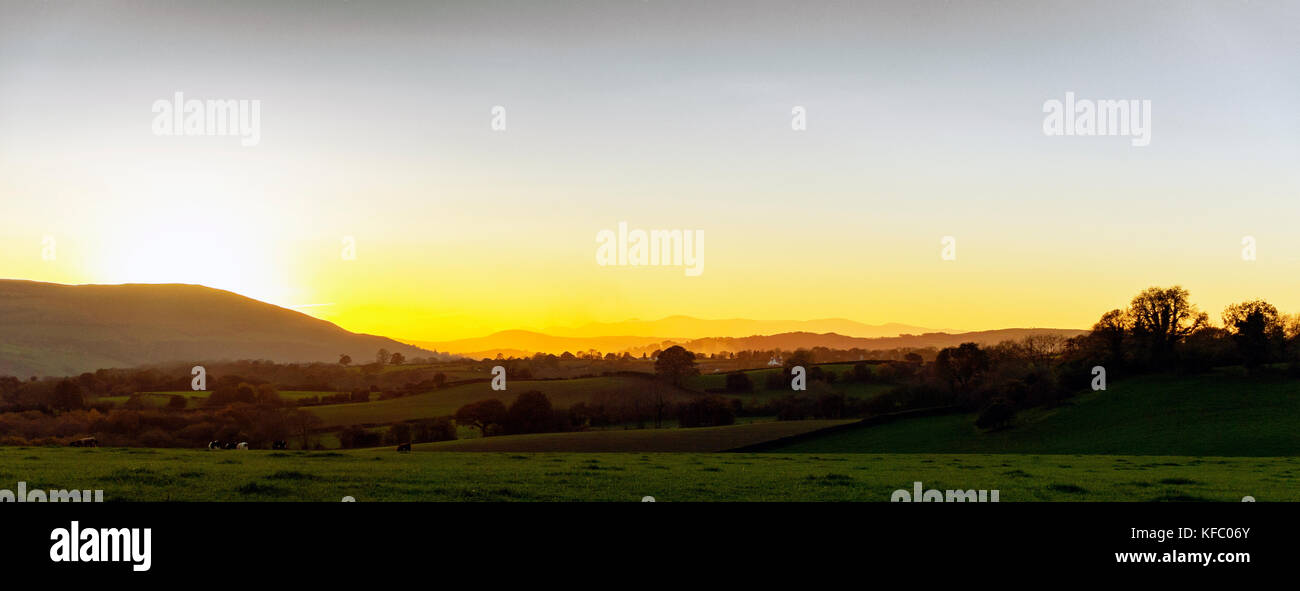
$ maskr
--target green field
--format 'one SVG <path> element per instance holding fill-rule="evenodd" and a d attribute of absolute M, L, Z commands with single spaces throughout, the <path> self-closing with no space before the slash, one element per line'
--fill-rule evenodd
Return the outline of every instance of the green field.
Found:
<path fill-rule="evenodd" d="M 632 391 L 646 391 L 653 384 L 649 380 L 631 377 L 597 377 L 566 380 L 510 380 L 506 391 L 493 391 L 487 382 L 461 385 L 425 393 L 393 399 L 358 403 L 314 406 L 305 408 L 321 418 L 325 427 L 342 426 L 354 424 L 381 424 L 452 415 L 463 405 L 480 400 L 496 398 L 508 405 L 521 393 L 532 390 L 544 392 L 555 407 L 567 407 L 579 402 L 589 402 L 600 396 L 618 397 Z M 657 385 L 665 390 L 670 401 L 686 400 L 692 393 Z"/>
<path fill-rule="evenodd" d="M 894 388 L 895 384 L 849 382 L 843 378 L 852 371 L 852 364 L 825 364 L 820 366 L 823 371 L 837 373 L 838 381 L 828 386 L 834 391 L 852 398 L 871 398 Z M 782 368 L 766 368 L 742 372 L 749 377 L 753 385 L 754 391 L 750 393 L 725 393 L 724 395 L 740 399 L 746 402 L 754 401 L 762 402 L 795 394 L 786 386 L 772 390 L 767 389 L 767 379 L 772 374 L 780 374 Z M 708 373 L 693 377 L 685 384 L 689 388 L 697 391 L 720 390 L 725 387 L 726 373 Z"/>
<path fill-rule="evenodd" d="M 414 451 L 483 452 L 720 452 L 855 422 L 854 420 L 808 420 L 804 421 L 769 421 L 718 427 L 651 429 L 614 429 L 561 433 L 551 433 L 486 437 L 414 445 Z"/>
<path fill-rule="evenodd" d="M 187 399 L 187 408 L 200 408 L 212 391 L 198 391 L 186 390 L 184 391 L 141 392 L 137 395 L 139 395 L 146 406 L 162 408 L 167 406 L 172 396 L 178 395 Z M 282 400 L 291 401 L 314 396 L 329 396 L 337 393 L 330 391 L 279 391 L 278 394 Z M 131 397 L 127 396 L 104 396 L 95 398 L 91 402 L 107 402 L 116 405 L 124 404 Z"/>
<path fill-rule="evenodd" d="M 974 427 L 974 416 L 966 414 L 919 418 L 828 435 L 814 440 L 796 443 L 770 451 L 815 453 L 1001 453 L 1262 456 L 1300 456 L 1300 381 L 1277 378 L 1250 378 L 1225 373 L 1191 377 L 1145 376 L 1111 384 L 1109 390 L 1085 394 L 1056 409 L 1027 411 L 1011 428 L 986 433 Z"/>
<path fill-rule="evenodd" d="M 1154 456 L 833 454 L 549 453 L 529 454 L 485 453 L 397 453 L 387 449 L 333 452 L 217 451 L 142 449 L 8 448 L 0 451 L 0 483 L 12 490 L 21 479 L 32 489 L 103 489 L 106 501 L 338 501 L 349 495 L 360 501 L 639 501 L 646 495 L 662 501 L 888 501 L 891 493 L 920 480 L 926 489 L 999 489 L 1001 501 L 1239 501 L 1248 494 L 1260 501 L 1300 501 L 1300 458 L 1199 458 Z"/>

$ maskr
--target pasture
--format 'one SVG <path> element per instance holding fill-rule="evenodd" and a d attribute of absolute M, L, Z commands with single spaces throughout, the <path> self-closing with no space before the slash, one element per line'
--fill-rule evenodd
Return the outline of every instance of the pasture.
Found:
<path fill-rule="evenodd" d="M 21 479 L 31 488 L 103 489 L 106 501 L 340 501 L 345 495 L 366 501 L 597 501 L 636 502 L 649 495 L 660 501 L 888 501 L 893 490 L 910 488 L 914 480 L 936 489 L 998 489 L 1002 502 L 1069 501 L 1239 501 L 1248 494 L 1260 501 L 1300 501 L 1300 459 L 1151 456 L 984 454 L 830 454 L 576 453 L 397 453 L 389 448 L 326 452 L 219 451 L 144 449 L 5 448 L 0 449 L 0 482 L 10 489 Z"/>
<path fill-rule="evenodd" d="M 1277 378 L 1251 378 L 1227 373 L 1192 376 L 1143 376 L 1110 384 L 1109 390 L 1086 393 L 1057 408 L 1032 410 L 1021 414 L 1010 428 L 985 433 L 974 426 L 975 415 L 965 414 L 918 418 L 832 434 L 768 451 L 812 453 L 961 453 L 1118 454 L 1217 456 L 1300 456 L 1300 381 Z"/>
<path fill-rule="evenodd" d="M 686 401 L 695 394 L 667 386 L 647 379 L 631 377 L 595 377 L 563 380 L 510 380 L 506 391 L 493 391 L 487 382 L 466 384 L 399 398 L 359 403 L 314 406 L 304 408 L 322 418 L 324 427 L 332 427 L 356 424 L 380 424 L 453 415 L 462 405 L 496 397 L 508 406 L 520 393 L 535 390 L 543 392 L 555 407 L 567 407 L 579 402 L 590 402 L 603 398 L 618 400 L 625 398 L 629 393 L 649 393 L 652 388 L 659 388 L 670 402 Z"/>
<path fill-rule="evenodd" d="M 186 399 L 187 403 L 186 409 L 200 408 L 211 393 L 211 391 L 199 391 L 186 390 L 182 391 L 141 392 L 137 394 L 147 407 L 162 408 L 167 406 L 172 396 L 180 396 Z M 330 391 L 290 391 L 278 391 L 281 400 L 294 401 L 304 398 L 333 395 L 337 393 Z M 130 396 L 100 396 L 92 399 L 92 402 L 107 402 L 116 405 L 121 405 L 127 402 Z"/>
<path fill-rule="evenodd" d="M 414 451 L 470 452 L 720 452 L 856 422 L 851 420 L 770 421 L 717 427 L 651 429 L 613 429 L 572 432 L 483 437 L 414 445 Z"/>

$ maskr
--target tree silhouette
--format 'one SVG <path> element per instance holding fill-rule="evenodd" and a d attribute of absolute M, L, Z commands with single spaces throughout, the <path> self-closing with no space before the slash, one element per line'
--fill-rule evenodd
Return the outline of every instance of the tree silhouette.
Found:
<path fill-rule="evenodd" d="M 1247 367 L 1254 367 L 1266 362 L 1271 358 L 1274 343 L 1280 342 L 1283 337 L 1283 324 L 1277 309 L 1263 300 L 1254 300 L 1230 305 L 1224 309 L 1222 316 L 1225 327 L 1230 331 Z"/>
<path fill-rule="evenodd" d="M 967 393 L 971 387 L 989 367 L 989 355 L 975 343 L 968 342 L 955 347 L 945 348 L 938 353 L 935 362 L 935 369 L 939 376 L 949 382 L 957 392 Z"/>
<path fill-rule="evenodd" d="M 1130 303 L 1128 314 L 1134 336 L 1147 345 L 1153 361 L 1165 361 L 1172 357 L 1177 344 L 1194 331 L 1208 325 L 1208 316 L 1189 302 L 1189 292 L 1180 286 L 1174 286 L 1166 289 L 1151 287 L 1138 294 Z"/>
<path fill-rule="evenodd" d="M 487 436 L 487 430 L 490 426 L 503 424 L 507 416 L 507 408 L 499 399 L 488 399 L 464 405 L 454 414 L 454 419 L 458 424 L 479 428 L 483 436 Z"/>
<path fill-rule="evenodd" d="M 660 353 L 655 364 L 655 374 L 678 387 L 682 387 L 687 377 L 698 375 L 698 370 L 695 364 L 695 355 L 677 344 Z"/>

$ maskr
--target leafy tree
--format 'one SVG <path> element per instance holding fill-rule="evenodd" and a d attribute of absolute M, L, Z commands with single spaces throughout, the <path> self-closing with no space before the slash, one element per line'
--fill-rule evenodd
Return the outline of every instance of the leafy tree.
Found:
<path fill-rule="evenodd" d="M 412 431 L 411 426 L 405 423 L 398 423 L 390 427 L 388 434 L 388 443 L 398 445 L 412 442 Z"/>
<path fill-rule="evenodd" d="M 341 354 L 339 360 L 339 364 L 345 367 L 352 363 L 352 359 L 349 355 L 345 354 Z"/>
<path fill-rule="evenodd" d="M 938 354 L 935 361 L 935 369 L 939 377 L 949 382 L 955 391 L 963 393 L 968 393 L 974 384 L 989 367 L 989 355 L 975 343 L 964 343 L 956 347 L 951 347 L 941 350 Z"/>
<path fill-rule="evenodd" d="M 735 419 L 734 409 L 730 401 L 726 398 L 718 396 L 704 396 L 695 399 L 679 408 L 679 424 L 683 427 L 699 427 L 729 425 L 733 424 Z"/>
<path fill-rule="evenodd" d="M 390 352 L 385 348 L 380 348 L 376 354 L 376 363 L 380 366 L 387 365 L 391 356 Z"/>
<path fill-rule="evenodd" d="M 58 411 L 67 411 L 76 410 L 84 408 L 84 399 L 81 387 L 77 382 L 67 379 L 62 379 L 55 388 L 50 405 L 51 408 Z"/>
<path fill-rule="evenodd" d="M 1254 300 L 1230 305 L 1224 310 L 1222 316 L 1225 327 L 1230 331 L 1239 351 L 1248 367 L 1255 367 L 1270 360 L 1276 343 L 1280 343 L 1284 336 L 1284 328 L 1282 319 L 1275 307 L 1262 300 Z"/>
<path fill-rule="evenodd" d="M 1131 301 L 1128 314 L 1134 336 L 1145 343 L 1153 361 L 1165 361 L 1173 356 L 1176 345 L 1187 336 L 1208 323 L 1208 316 L 1189 302 L 1189 292 L 1180 286 L 1165 289 L 1152 287 L 1140 293 Z"/>
<path fill-rule="evenodd" d="M 1126 338 L 1131 324 L 1127 313 L 1120 309 L 1114 309 L 1104 314 L 1098 322 L 1093 325 L 1090 335 L 1093 340 L 1102 347 L 1105 355 L 1103 360 L 1107 365 L 1118 366 L 1123 363 Z"/>
<path fill-rule="evenodd" d="M 504 423 L 505 431 L 512 434 L 533 433 L 540 433 L 553 430 L 555 414 L 551 403 L 545 394 L 539 391 L 534 390 L 520 394 L 508 409 Z"/>
<path fill-rule="evenodd" d="M 814 360 L 814 356 L 811 352 L 804 349 L 798 349 L 787 357 L 784 361 L 783 366 L 783 376 L 787 382 L 790 378 L 792 369 L 797 366 L 803 366 L 807 372 L 811 372 Z"/>
<path fill-rule="evenodd" d="M 498 399 L 490 399 L 466 404 L 456 411 L 454 418 L 458 424 L 480 429 L 482 435 L 486 437 L 489 427 L 504 424 L 508 411 L 504 404 Z"/>
<path fill-rule="evenodd" d="M 674 345 L 661 353 L 655 363 L 655 374 L 678 387 L 683 386 L 687 378 L 698 375 L 698 369 L 695 364 L 695 354 L 678 345 Z"/>
<path fill-rule="evenodd" d="M 872 377 L 872 372 L 868 364 L 860 362 L 854 365 L 850 374 L 849 375 L 849 381 L 861 383 L 866 383 L 871 381 Z"/>
<path fill-rule="evenodd" d="M 401 365 L 405 363 L 406 359 L 404 355 L 399 352 L 395 352 L 390 355 L 389 362 L 393 365 Z"/>

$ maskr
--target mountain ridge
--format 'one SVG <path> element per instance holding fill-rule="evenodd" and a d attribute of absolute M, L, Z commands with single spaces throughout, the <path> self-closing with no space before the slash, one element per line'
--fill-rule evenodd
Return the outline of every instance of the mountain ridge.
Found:
<path fill-rule="evenodd" d="M 72 285 L 0 278 L 0 374 L 21 376 L 38 375 L 70 375 L 103 368 L 124 367 L 179 361 L 196 362 L 241 359 L 267 359 L 279 362 L 334 362 L 344 353 L 361 363 L 372 358 L 381 347 L 408 357 L 431 356 L 432 352 L 382 336 L 350 332 L 330 322 L 224 290 L 193 284 L 164 284 Z"/>
<path fill-rule="evenodd" d="M 680 345 L 696 353 L 707 354 L 748 350 L 790 350 L 816 348 L 882 350 L 901 348 L 949 347 L 968 342 L 989 345 L 1033 335 L 1053 335 L 1065 338 L 1087 333 L 1082 329 L 1038 328 L 1006 328 L 991 330 L 948 333 L 937 332 L 870 338 L 852 337 L 835 333 L 794 332 L 740 337 L 709 337 L 694 339 L 650 337 L 557 337 L 531 331 L 501 331 L 485 337 L 439 342 L 411 341 L 420 346 L 474 358 L 493 357 L 499 352 L 504 356 L 527 356 L 537 353 L 561 354 L 564 350 L 574 354 L 594 349 L 602 353 L 628 353 L 638 356 L 674 345 Z M 512 339 L 519 333 L 528 333 L 528 344 Z"/>

